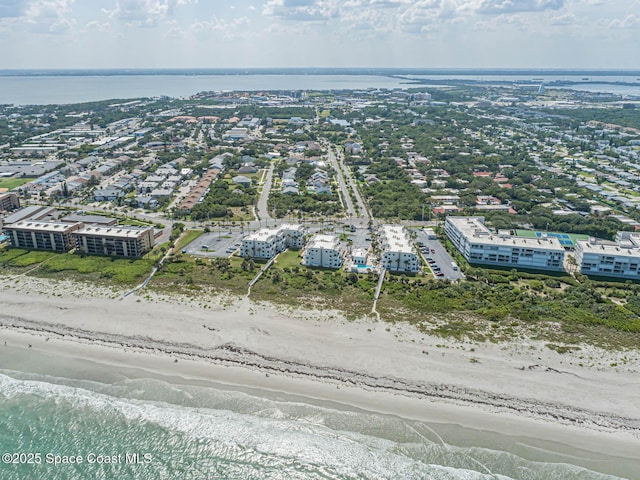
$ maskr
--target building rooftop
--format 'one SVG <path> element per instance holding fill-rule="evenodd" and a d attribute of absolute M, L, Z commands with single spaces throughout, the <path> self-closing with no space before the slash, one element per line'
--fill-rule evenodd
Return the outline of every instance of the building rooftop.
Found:
<path fill-rule="evenodd" d="M 271 240 L 272 237 L 277 234 L 277 230 L 272 229 L 268 228 L 263 228 L 246 236 L 244 239 L 246 241 L 256 241 L 265 242 Z"/>
<path fill-rule="evenodd" d="M 284 224 L 276 228 L 263 228 L 244 237 L 244 240 L 253 241 L 267 241 L 271 240 L 271 237 L 283 232 L 296 232 L 303 233 L 304 229 L 302 225 L 296 224 Z"/>
<path fill-rule="evenodd" d="M 75 223 L 79 222 L 87 224 L 113 225 L 118 222 L 116 218 L 97 215 L 90 215 L 72 214 L 64 217 L 60 219 L 61 222 L 70 223 Z"/>
<path fill-rule="evenodd" d="M 310 241 L 307 246 L 307 249 L 311 249 L 315 248 L 320 249 L 332 249 L 337 250 L 339 246 L 338 238 L 334 235 L 320 234 L 316 234 Z"/>
<path fill-rule="evenodd" d="M 368 253 L 366 249 L 362 248 L 356 248 L 352 250 L 351 256 L 355 258 L 355 257 L 359 257 L 364 258 L 366 257 Z"/>
<path fill-rule="evenodd" d="M 295 231 L 303 233 L 304 229 L 303 225 L 299 224 L 283 224 L 276 230 L 281 231 Z"/>
<path fill-rule="evenodd" d="M 4 223 L 5 225 L 19 222 L 25 220 L 30 219 L 35 220 L 39 220 L 47 216 L 56 214 L 56 209 L 53 207 L 47 207 L 41 206 L 35 205 L 37 206 L 29 206 L 15 212 L 8 216 L 4 217 Z"/>
<path fill-rule="evenodd" d="M 118 238 L 137 238 L 146 232 L 151 230 L 153 234 L 153 227 L 126 226 L 118 225 L 116 226 L 88 226 L 74 233 L 78 235 L 97 236 L 102 236 Z"/>
<path fill-rule="evenodd" d="M 608 242 L 606 243 L 594 240 L 584 241 L 586 240 L 578 240 L 576 243 L 577 248 L 582 250 L 584 253 L 623 257 L 640 257 L 640 248 L 627 243 L 628 247 L 624 247 L 619 243 Z"/>
<path fill-rule="evenodd" d="M 78 222 L 74 223 L 52 222 L 26 221 L 21 221 L 9 225 L 5 225 L 5 228 L 16 229 L 30 231 L 35 231 L 55 233 L 63 233 L 73 231 L 73 230 L 82 226 L 82 224 Z"/>
<path fill-rule="evenodd" d="M 564 248 L 556 237 L 547 237 L 529 238 L 514 236 L 503 230 L 497 234 L 493 233 L 485 226 L 483 217 L 447 217 L 447 221 L 454 225 L 467 239 L 469 243 L 484 245 L 501 245 L 513 247 L 544 249 L 549 250 L 556 250 L 559 252 L 564 252 Z"/>
<path fill-rule="evenodd" d="M 411 242 L 404 227 L 397 225 L 382 225 L 382 233 L 384 246 L 384 250 L 391 252 L 414 253 Z"/>

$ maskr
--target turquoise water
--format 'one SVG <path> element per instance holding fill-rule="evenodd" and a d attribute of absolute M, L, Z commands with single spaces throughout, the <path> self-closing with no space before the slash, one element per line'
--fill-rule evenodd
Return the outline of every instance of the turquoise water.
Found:
<path fill-rule="evenodd" d="M 176 385 L 149 379 L 122 380 L 113 383 L 73 380 L 4 370 L 0 375 L 0 453 L 39 453 L 42 462 L 28 465 L 0 464 L 0 477 L 4 480 L 41 479 L 283 479 L 337 479 L 530 480 L 568 479 L 599 480 L 616 478 L 564 463 L 534 462 L 499 449 L 474 446 L 480 442 L 498 444 L 506 440 L 487 439 L 482 432 L 467 431 L 466 447 L 447 445 L 441 438 L 448 430 L 384 415 L 337 410 L 288 401 L 271 400 L 238 392 L 186 385 Z M 51 464 L 56 456 L 80 456 L 82 464 Z M 110 459 L 120 463 L 98 463 Z"/>

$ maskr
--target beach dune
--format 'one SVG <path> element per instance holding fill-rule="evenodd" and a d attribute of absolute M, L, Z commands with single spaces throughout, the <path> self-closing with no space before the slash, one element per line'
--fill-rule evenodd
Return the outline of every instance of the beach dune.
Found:
<path fill-rule="evenodd" d="M 267 304 L 256 304 L 249 300 L 224 298 L 189 301 L 156 297 L 133 296 L 122 298 L 110 291 L 24 277 L 15 283 L 5 277 L 0 294 L 0 350 L 4 342 L 7 349 L 80 359 L 112 366 L 115 374 L 160 377 L 169 381 L 216 384 L 279 398 L 283 396 L 394 415 L 415 420 L 444 423 L 531 439 L 531 443 L 550 442 L 585 452 L 617 458 L 640 472 L 640 377 L 638 373 L 638 352 L 610 352 L 586 346 L 580 351 L 560 354 L 535 341 L 500 344 L 461 342 L 425 335 L 410 325 L 390 324 L 370 320 L 348 321 L 337 311 L 282 310 Z M 20 367 L 11 363 L 5 349 L 1 367 Z M 44 373 L 56 374 L 55 363 L 40 367 Z"/>

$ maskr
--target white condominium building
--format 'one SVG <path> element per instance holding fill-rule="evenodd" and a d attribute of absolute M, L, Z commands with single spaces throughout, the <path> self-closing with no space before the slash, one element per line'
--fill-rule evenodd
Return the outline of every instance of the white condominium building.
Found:
<path fill-rule="evenodd" d="M 84 228 L 73 233 L 77 250 L 85 254 L 98 255 L 103 255 L 127 257 L 141 257 L 153 248 L 155 240 L 154 229 L 150 227 L 125 226 L 119 225 L 105 226 L 95 225 Z"/>
<path fill-rule="evenodd" d="M 615 242 L 600 241 L 592 239 L 588 241 L 578 241 L 575 250 L 576 261 L 580 268 L 580 272 L 587 275 L 606 276 L 631 279 L 640 279 L 640 234 L 629 232 L 618 232 Z"/>
<path fill-rule="evenodd" d="M 333 235 L 317 234 L 310 240 L 305 249 L 303 256 L 303 264 L 307 266 L 315 267 L 336 268 L 340 268 L 343 262 L 343 253 L 339 246 L 338 236 Z"/>
<path fill-rule="evenodd" d="M 305 246 L 304 227 L 298 224 L 284 224 L 277 228 L 280 235 L 284 236 L 286 248 L 302 249 Z"/>
<path fill-rule="evenodd" d="M 8 235 L 12 246 L 17 248 L 47 250 L 59 252 L 66 252 L 74 248 L 75 244 L 72 234 L 82 228 L 83 224 L 79 222 L 72 223 L 33 221 L 26 221 L 21 221 L 4 226 L 4 233 Z"/>
<path fill-rule="evenodd" d="M 300 225 L 293 225 L 285 224 L 277 228 L 263 228 L 243 238 L 240 255 L 245 258 L 256 258 L 269 259 L 288 248 L 294 248 L 298 249 L 304 247 L 304 228 Z"/>
<path fill-rule="evenodd" d="M 380 248 L 382 252 L 381 259 L 381 263 L 384 268 L 390 271 L 399 272 L 419 272 L 421 264 L 417 253 L 413 247 L 408 233 L 404 227 L 397 225 L 383 225 L 380 230 L 379 236 L 380 244 Z"/>
<path fill-rule="evenodd" d="M 470 264 L 491 265 L 500 267 L 534 269 L 550 271 L 562 271 L 565 251 L 557 238 L 551 237 L 529 238 L 513 236 L 506 231 L 501 231 L 497 234 L 492 233 L 484 224 L 484 217 L 456 217 L 448 216 L 445 223 L 445 233 L 464 257 Z"/>
<path fill-rule="evenodd" d="M 0 212 L 7 211 L 12 211 L 20 208 L 20 203 L 18 195 L 16 193 L 8 192 L 6 193 L 0 193 Z"/>
<path fill-rule="evenodd" d="M 368 252 L 366 249 L 360 248 L 355 248 L 351 253 L 351 257 L 353 264 L 358 265 L 366 265 L 367 263 L 368 256 Z"/>

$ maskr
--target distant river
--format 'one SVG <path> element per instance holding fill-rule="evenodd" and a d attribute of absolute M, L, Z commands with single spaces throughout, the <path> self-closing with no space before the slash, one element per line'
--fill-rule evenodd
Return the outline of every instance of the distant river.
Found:
<path fill-rule="evenodd" d="M 54 76 L 0 76 L 0 104 L 26 105 L 31 104 L 67 104 L 102 100 L 160 96 L 185 97 L 204 91 L 227 90 L 252 91 L 271 90 L 317 90 L 409 87 L 407 81 L 390 77 L 369 75 L 287 75 L 138 75 Z"/>

